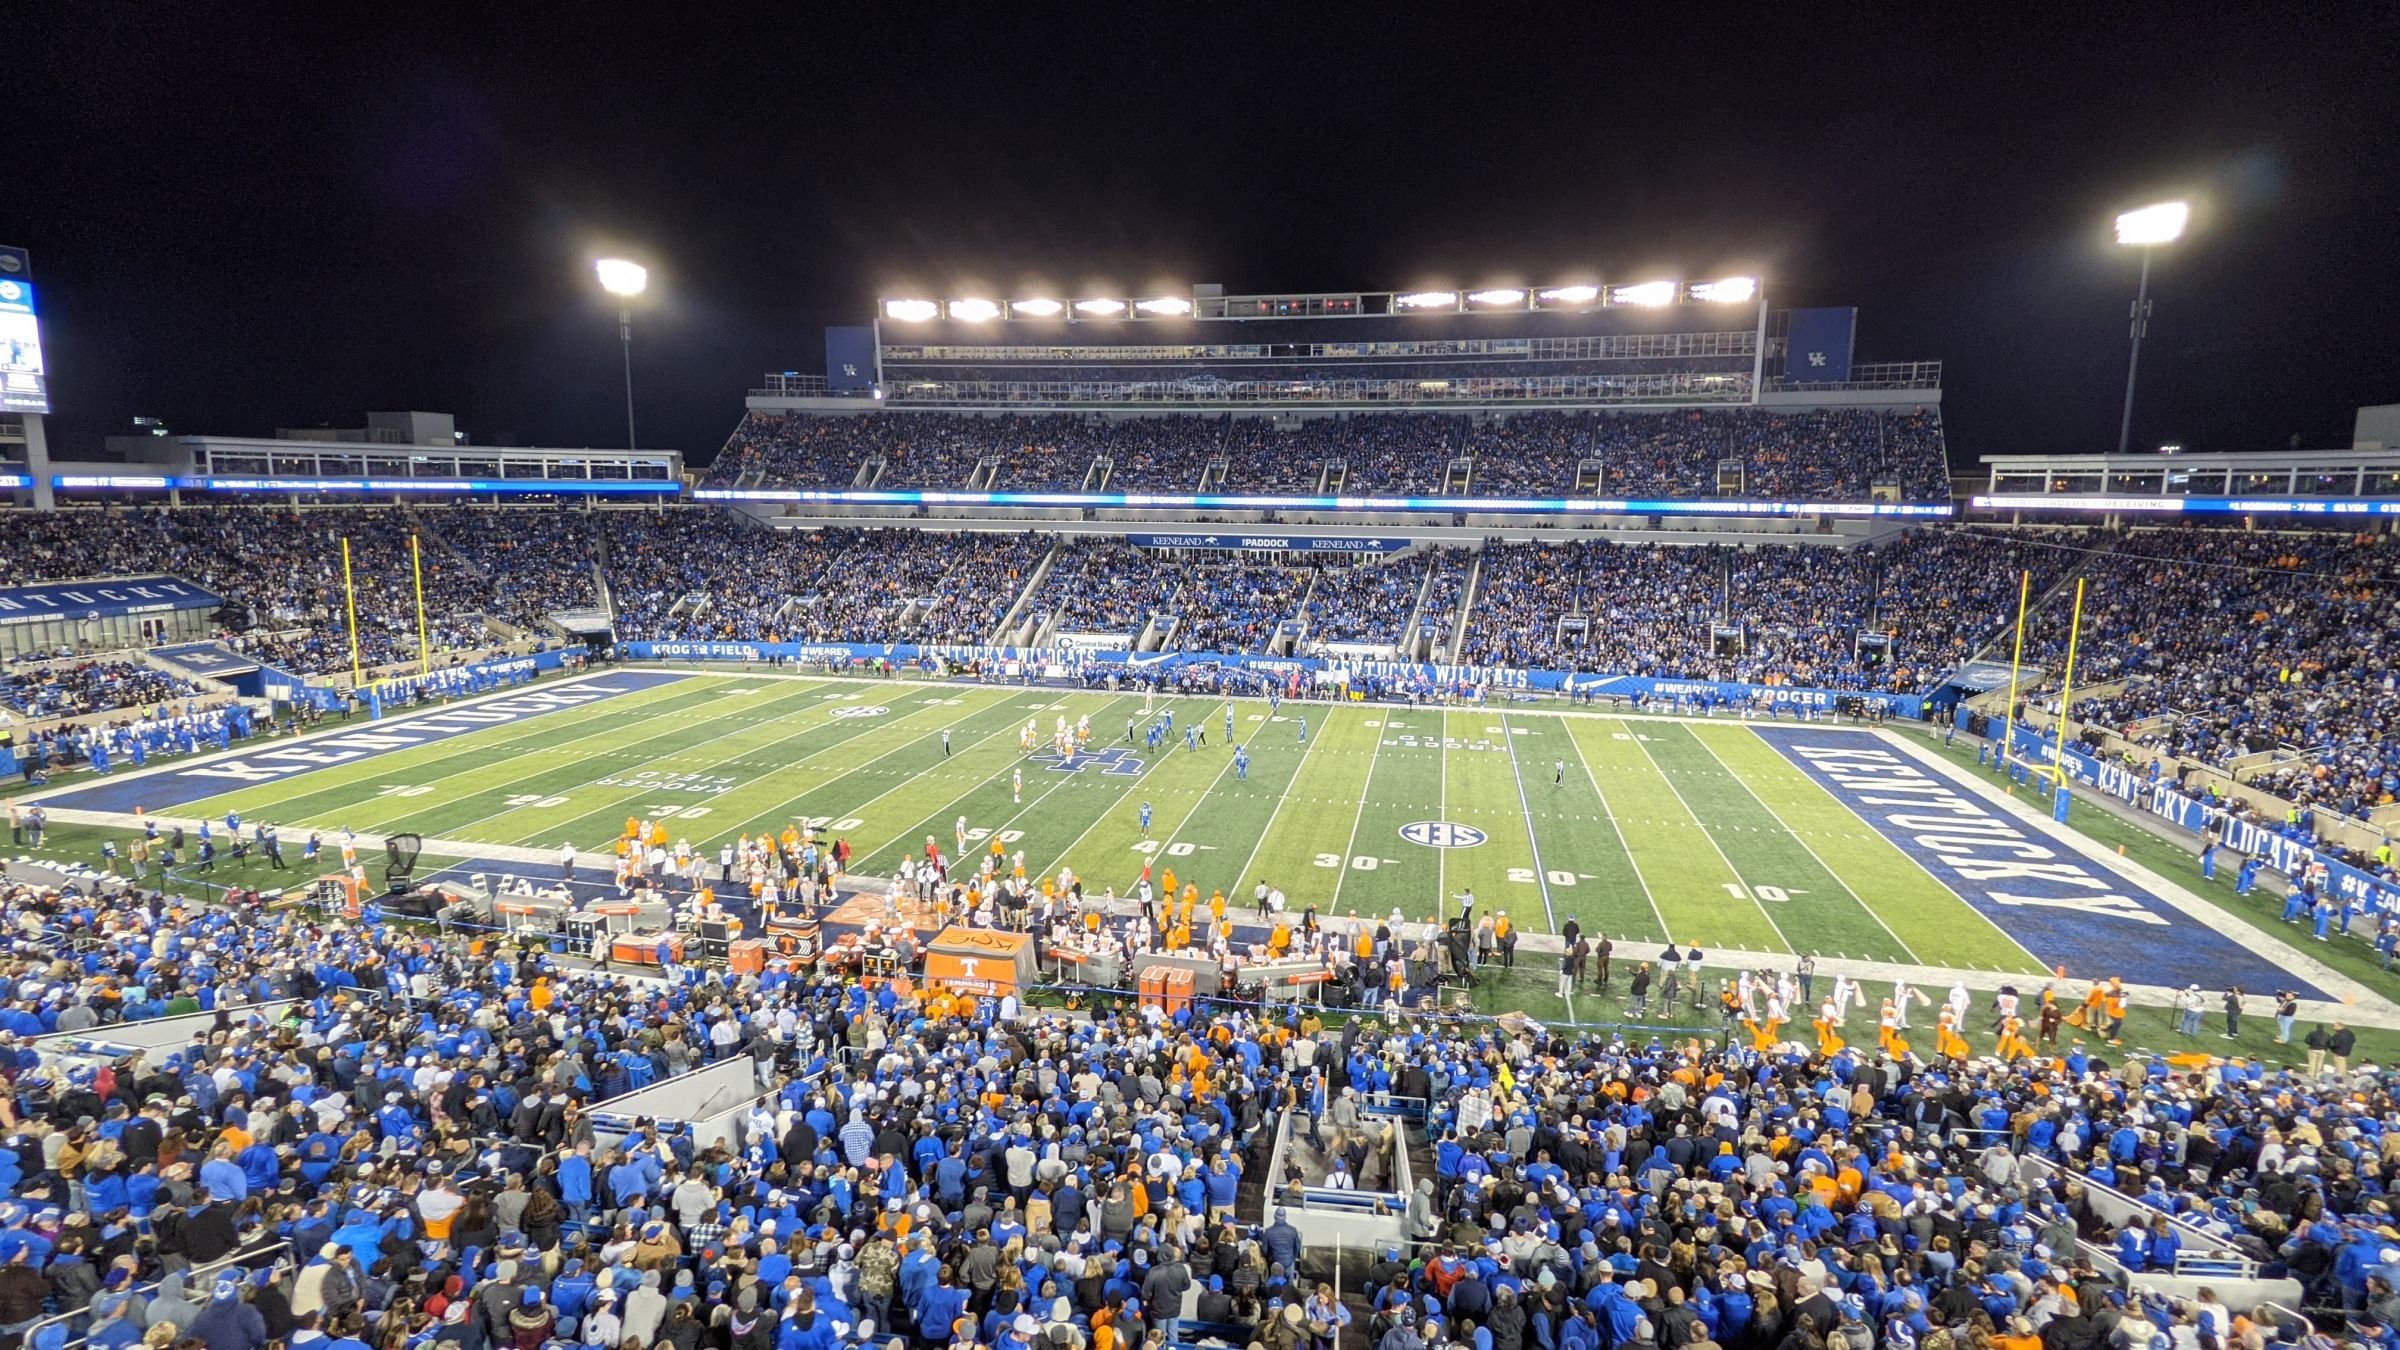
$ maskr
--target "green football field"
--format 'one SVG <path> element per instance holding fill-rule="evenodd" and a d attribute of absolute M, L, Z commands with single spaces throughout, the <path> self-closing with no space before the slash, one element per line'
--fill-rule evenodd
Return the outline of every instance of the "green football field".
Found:
<path fill-rule="evenodd" d="M 1792 951 L 2019 973 L 2040 968 L 2023 948 L 1742 725 L 1486 708 L 1451 710 L 1236 702 L 1235 727 L 1251 758 L 1246 779 L 1237 777 L 1220 700 L 1160 700 L 1176 719 L 1170 747 L 1154 754 L 1125 740 L 1127 718 L 1148 725 L 1138 694 L 699 674 L 592 704 L 175 806 L 173 814 L 279 821 L 288 840 L 306 828 L 415 832 L 431 840 L 556 850 L 566 840 L 595 862 L 629 817 L 660 818 L 712 860 L 720 841 L 810 818 L 854 845 L 853 871 L 884 876 L 931 835 L 949 852 L 960 816 L 980 845 L 996 832 L 1036 875 L 1071 866 L 1090 890 L 1130 888 L 1149 861 L 1241 905 L 1262 878 L 1323 913 L 1446 915 L 1464 890 L 1530 932 L 1554 931 L 1570 917 L 1616 940 L 1666 938 L 1729 951 Z M 1094 741 L 1075 773 L 1020 753 L 1019 731 L 1034 718 L 1044 743 L 1059 716 L 1090 718 Z M 1199 718 L 1210 743 L 1186 750 L 1182 729 Z"/>

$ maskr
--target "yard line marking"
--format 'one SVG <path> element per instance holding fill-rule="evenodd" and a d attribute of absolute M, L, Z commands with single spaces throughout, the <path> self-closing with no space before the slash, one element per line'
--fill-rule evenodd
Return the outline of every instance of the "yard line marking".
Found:
<path fill-rule="evenodd" d="M 1797 951 L 1750 885 L 1717 842 L 1713 834 L 1648 749 L 1646 740 L 1638 735 L 1633 738 L 1633 743 L 1649 762 L 1661 780 L 1720 857 L 1727 869 L 1727 874 L 1742 881 L 1743 889 L 1770 927 L 1789 950 Z"/>
<path fill-rule="evenodd" d="M 900 778 L 893 786 L 857 805 L 843 809 L 840 815 L 864 817 L 867 808 L 911 784 L 935 776 L 939 768 L 913 773 L 884 766 L 879 758 L 841 771 L 816 784 L 775 803 L 771 809 L 757 814 L 754 818 L 774 819 L 794 803 L 859 774 L 889 773 Z M 1001 706 L 995 701 L 970 710 L 954 721 L 924 731 L 895 749 L 895 753 L 952 730 Z M 963 753 L 970 753 L 1000 735 L 1022 729 L 1011 716 L 1008 723 L 953 749 Z M 798 765 L 783 765 L 767 770 L 767 778 Z M 933 702 L 922 702 L 920 709 L 947 705 Z M 907 720 L 905 715 L 893 724 Z"/>
<path fill-rule="evenodd" d="M 1440 734 L 1436 739 L 1438 796 L 1436 819 L 1447 820 L 1447 775 L 1449 750 L 1440 742 L 1447 741 L 1447 711 L 1435 713 Z M 1437 863 L 1436 916 L 1437 923 L 1446 924 L 1448 895 L 1446 877 L 1448 849 L 1435 850 Z"/>
<path fill-rule="evenodd" d="M 1274 822 L 1271 818 L 1267 828 L 1260 831 L 1258 840 L 1240 868 L 1233 875 L 1235 884 L 1238 888 L 1242 879 L 1248 875 L 1266 839 L 1272 832 Z M 1290 783 L 1297 785 L 1311 756 L 1326 737 L 1322 733 L 1318 740 L 1309 742 L 1296 766 Z M 1279 800 L 1288 800 L 1289 787 L 1279 796 Z"/>
<path fill-rule="evenodd" d="M 636 774 L 696 753 L 706 747 L 747 733 L 759 726 L 774 726 L 792 718 L 804 717 L 816 708 L 797 708 L 787 714 L 769 718 L 754 724 L 737 724 L 732 730 L 700 741 L 664 755 L 654 755 L 621 771 Z M 831 715 L 832 709 L 828 708 L 822 717 L 809 720 L 787 733 L 756 747 L 756 752 L 763 752 L 813 732 L 827 729 L 842 721 L 859 721 L 859 728 L 827 748 L 831 749 L 859 736 L 871 734 L 879 725 L 866 719 L 839 719 Z M 545 838 L 551 833 L 563 833 L 589 818 L 613 816 L 617 810 L 652 793 L 651 788 L 619 793 L 600 806 L 562 819 L 539 835 L 502 842 L 523 843 L 535 838 Z M 448 833 L 459 838 L 459 832 L 500 818 L 522 808 L 510 807 L 451 828 Z M 605 752 L 597 752 L 569 763 L 579 763 Z M 915 714 L 903 714 L 901 718 L 880 726 L 890 726 Z"/>
<path fill-rule="evenodd" d="M 1382 740 L 1381 731 L 1376 730 L 1366 777 L 1361 788 L 1348 843 L 1343 853 L 1343 865 L 1337 872 L 1336 885 L 1326 904 L 1327 914 L 1336 913 L 1341 890 L 1350 872 L 1349 859 L 1356 855 L 1356 846 L 1375 765 L 1379 757 Z"/>
<path fill-rule="evenodd" d="M 1523 784 L 1520 763 L 1515 751 L 1513 734 L 1507 734 L 1508 714 L 1504 711 L 1501 716 L 1504 743 L 1508 749 L 1511 765 L 1532 852 L 1535 876 L 1544 901 L 1548 930 L 1553 933 L 1558 932 L 1547 876 L 1541 856 L 1533 818 Z"/>
<path fill-rule="evenodd" d="M 1233 766 L 1232 755 L 1228 753 L 1225 764 L 1179 821 L 1176 827 L 1154 853 L 1144 855 L 1146 867 L 1152 858 L 1163 859 L 1167 857 L 1167 849 L 1180 839 L 1184 829 L 1209 797 L 1214 794 Z M 1213 846 L 1199 844 L 1198 848 L 1212 848 Z"/>
<path fill-rule="evenodd" d="M 615 750 L 646 744 L 690 728 L 688 721 L 680 725 L 629 741 L 620 741 L 613 745 L 571 757 L 525 774 L 520 774 L 488 785 L 478 784 L 473 792 L 498 792 L 550 773 L 601 758 Z M 603 727 L 590 733 L 576 736 L 546 749 L 555 750 L 583 744 L 646 723 L 676 716 L 676 711 L 668 711 L 631 723 L 614 727 Z M 379 812 L 356 815 L 357 808 L 335 808 L 357 819 L 371 829 L 402 821 L 412 810 L 405 804 L 418 799 L 396 798 L 403 806 L 397 815 L 387 816 Z M 434 786 L 487 772 L 489 764 L 478 764 L 469 768 L 438 776 L 423 786 Z M 459 831 L 523 808 L 509 807 L 498 813 L 444 828 L 444 837 L 459 838 Z M 370 796 L 358 805 L 362 807 L 383 799 Z M 368 781 L 360 779 L 339 785 L 345 787 Z M 658 757 L 643 761 L 644 765 L 658 762 Z M 493 841 L 514 844 L 520 841 Z M 731 736 L 744 728 L 737 727 Z M 446 762 L 447 757 L 434 763 Z M 321 787 L 320 792 L 330 789 Z"/>
<path fill-rule="evenodd" d="M 1140 789 L 1152 772 L 1171 759 L 1171 753 L 1164 751 L 1162 742 L 1162 752 L 1152 760 L 1145 761 L 1141 772 L 1134 776 L 1117 799 L 1093 818 L 1068 846 L 1055 854 L 1039 873 L 1029 868 L 1028 877 L 1046 874 L 1051 868 L 1062 864 L 1075 848 Z M 1172 708 L 1177 701 L 1188 701 L 1170 698 L 1165 706 Z M 1072 779 L 1075 775 L 1061 774 L 1062 780 Z M 1063 782 L 1048 791 L 1055 791 Z"/>
<path fill-rule="evenodd" d="M 675 701 L 671 696 L 632 705 L 630 709 L 623 703 L 623 697 L 608 699 L 580 709 L 560 709 L 561 714 L 590 713 L 590 717 L 568 716 L 552 726 L 579 727 L 593 724 L 597 729 L 573 735 L 551 746 L 529 746 L 519 749 L 517 753 L 541 753 L 573 747 L 626 728 L 673 716 L 676 710 L 654 711 L 614 725 L 598 725 L 608 720 L 601 712 L 604 705 L 617 705 L 610 710 L 621 713 Z M 299 772 L 278 781 L 271 786 L 301 787 L 323 774 L 370 765 L 378 766 L 377 773 L 390 772 L 389 761 L 417 750 L 441 747 L 445 753 L 427 756 L 424 767 L 437 767 L 457 757 L 453 748 L 472 738 L 476 733 L 468 732 L 440 741 L 429 741 L 412 746 L 314 770 Z M 246 796 L 243 805 L 246 813 L 261 819 L 265 818 L 265 809 L 301 802 L 310 797 L 369 782 L 378 775 L 372 773 L 356 778 L 345 778 L 338 782 L 319 782 L 312 788 L 266 799 L 259 810 L 250 809 L 259 799 Z M 204 801 L 241 792 L 242 788 L 237 784 L 222 792 L 214 792 L 169 809 L 187 809 Z M 686 685 L 671 684 L 658 686 L 661 691 L 704 692 L 699 685 L 708 677 L 685 677 L 696 682 Z M 512 734 L 532 730 L 546 714 L 535 715 L 507 725 Z M 481 772 L 479 767 L 439 775 L 424 786 L 431 786 Z M 342 729 L 351 732 L 374 734 L 376 724 L 371 721 L 360 726 Z M 304 743 L 306 737 L 282 743 L 287 746 Z M 461 704 L 442 711 L 453 711 L 470 704 Z M 360 805 L 376 800 L 370 796 Z M 244 752 L 234 751 L 237 756 Z"/>
<path fill-rule="evenodd" d="M 1672 932 L 1627 841 L 1593 769 L 1581 748 L 1577 738 L 1570 734 L 1565 738 L 1574 751 L 1587 781 L 1591 784 L 1602 807 L 1601 819 L 1606 821 L 1619 849 L 1623 854 L 1658 922 L 1660 935 L 1672 941 Z"/>
<path fill-rule="evenodd" d="M 1731 778 L 1804 848 L 1833 881 L 1854 899 L 1899 946 L 1910 964 L 1923 964 L 1911 948 L 1858 893 L 1841 874 L 1831 867 L 1821 855 L 1794 831 L 1775 808 L 1731 765 L 1717 755 L 1702 737 L 1690 733 L 1687 728 L 1687 734 L 1706 751 L 1711 759 L 1725 769 Z"/>
<path fill-rule="evenodd" d="M 1988 924 L 1991 928 L 2023 954 L 2034 969 L 2046 971 L 2048 969 L 2040 959 L 2018 939 L 1999 923 L 1995 917 L 1977 908 L 1971 904 L 1964 904 L 1965 908 Z M 1929 865 L 1907 850 L 1898 848 L 1895 843 L 1893 849 L 1933 880 L 1940 889 L 1964 902 L 1964 896 L 1958 896 L 1957 891 L 1942 880 Z M 1867 827 L 1870 834 L 1879 839 L 1883 839 L 1887 844 L 1892 842 L 1876 831 L 1872 823 L 1868 821 L 1846 802 L 1842 802 L 1839 798 L 1833 798 L 1836 804 L 1852 817 Z M 1776 748 L 1762 737 L 1758 737 L 1754 726 L 1745 723 L 1744 729 L 1762 744 L 1767 744 L 1771 749 Z M 1851 734 L 1868 735 L 1877 735 L 1879 739 L 1890 739 L 1897 743 L 1902 743 L 1895 737 L 1883 737 L 1878 733 L 1870 733 L 1861 728 Z M 2023 973 L 2021 972 L 2006 972 L 2003 967 L 1993 966 L 1989 969 L 2004 971 L 2002 973 Z M 1829 835 L 1833 832 L 1827 831 L 1822 833 Z M 1812 788 L 1814 783 L 1810 779 Z"/>
<path fill-rule="evenodd" d="M 1050 795 L 1076 780 L 1077 774 L 1060 772 L 1053 775 L 1058 779 L 992 829 L 994 837 L 1004 832 L 1039 806 Z M 906 842 L 897 833 L 871 850 L 858 850 L 856 855 L 862 863 L 869 862 L 884 850 Z M 984 782 L 952 798 L 938 811 L 928 818 L 937 820 L 958 803 L 986 786 L 996 785 L 997 779 Z M 1132 694 L 1113 695 L 1099 707 L 1098 715 L 1110 715 L 1118 703 L 1130 701 Z M 1050 860 L 1050 864 L 1038 869 L 1028 867 L 1028 880 L 1037 884 L 1042 877 L 1050 874 L 1051 867 L 1063 858 L 1063 854 Z M 914 823 L 905 828 L 913 830 Z"/>

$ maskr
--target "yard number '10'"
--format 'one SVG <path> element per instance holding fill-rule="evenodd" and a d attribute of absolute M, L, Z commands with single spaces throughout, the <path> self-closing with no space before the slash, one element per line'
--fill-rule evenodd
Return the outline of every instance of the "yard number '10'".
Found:
<path fill-rule="evenodd" d="M 1737 900 L 1754 898 L 1760 901 L 1775 903 L 1788 902 L 1791 893 L 1780 887 L 1763 885 L 1754 887 L 1747 887 L 1739 883 L 1724 883 L 1723 888 Z"/>

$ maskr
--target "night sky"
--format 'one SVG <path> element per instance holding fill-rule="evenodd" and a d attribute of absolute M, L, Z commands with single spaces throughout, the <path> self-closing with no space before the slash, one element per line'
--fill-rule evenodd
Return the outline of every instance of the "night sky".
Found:
<path fill-rule="evenodd" d="M 1758 272 L 1782 305 L 1857 304 L 1860 360 L 1944 359 L 1952 455 L 2113 449 L 2136 260 L 2109 242 L 2113 212 L 2173 193 L 2198 203 L 2193 233 L 2157 260 L 2134 443 L 2214 451 L 2347 445 L 2355 404 L 2400 400 L 2400 12 L 2386 6 L 2080 6 L 1938 23 L 1879 6 L 1680 7 L 1651 27 L 1614 6 L 930 7 L 418 7 L 387 26 L 353 27 L 390 7 L 98 3 L 12 15 L 0 161 L 0 241 L 30 248 L 44 303 L 56 457 L 79 458 L 139 414 L 187 431 L 264 435 L 277 425 L 357 424 L 366 408 L 451 410 L 479 443 L 622 444 L 616 328 L 588 260 L 620 248 L 654 265 L 634 344 L 642 442 L 712 455 L 761 371 L 822 371 L 822 326 L 867 320 L 877 293 L 1225 285 L 1232 293 Z"/>

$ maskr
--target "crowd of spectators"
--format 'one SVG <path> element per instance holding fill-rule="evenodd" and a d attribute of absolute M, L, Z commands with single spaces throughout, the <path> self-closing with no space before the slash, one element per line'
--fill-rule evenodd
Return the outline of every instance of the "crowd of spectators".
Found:
<path fill-rule="evenodd" d="M 1433 496 L 1443 492 L 1451 463 L 1463 453 L 1461 448 L 1466 422 L 1455 415 L 1396 412 L 1346 415 L 1303 421 L 1295 439 L 1296 453 L 1303 459 L 1315 458 L 1343 463 L 1342 496 Z M 1313 441 L 1317 448 L 1296 449 Z"/>
<path fill-rule="evenodd" d="M 1173 604 L 1179 619 L 1172 636 L 1172 647 L 1184 651 L 1253 654 L 1268 652 L 1289 623 L 1295 621 L 1312 574 L 1306 567 L 1245 562 L 1237 558 L 1221 566 L 1187 564 L 1180 570 L 1184 580 Z"/>
<path fill-rule="evenodd" d="M 837 554 L 817 579 L 813 591 L 789 614 L 788 621 L 801 641 L 868 643 L 888 641 L 902 630 L 904 617 L 919 598 L 932 598 L 943 577 L 963 555 L 975 547 L 975 536 L 903 530 L 829 532 L 827 543 Z"/>
<path fill-rule="evenodd" d="M 1079 414 L 968 415 L 938 412 L 890 412 L 814 419 L 755 413 L 746 417 L 708 473 L 711 486 L 760 479 L 771 487 L 846 487 L 870 458 L 883 457 L 879 488 L 965 488 L 987 458 L 998 463 L 991 487 L 1018 490 L 1079 490 L 1095 461 L 1111 460 L 1108 491 L 1192 492 L 1212 458 L 1225 459 L 1223 491 L 1308 496 L 1318 490 L 1324 465 L 1341 463 L 1348 495 L 1431 496 L 1444 492 L 1449 464 L 1462 455 L 1474 457 L 1471 491 L 1478 495 L 1574 496 L 1577 465 L 1588 457 L 1605 465 L 1601 493 L 1617 497 L 1695 498 L 1719 495 L 1719 464 L 1738 460 L 1744 467 L 1744 496 L 1797 500 L 1866 500 L 1877 486 L 1890 486 L 1908 501 L 1946 500 L 1949 489 L 1939 409 L 1766 412 L 1751 407 L 1601 412 L 1534 411 L 1470 426 L 1460 415 L 1397 409 L 1303 418 L 1198 414 L 1105 419 Z"/>
<path fill-rule="evenodd" d="M 1581 462 L 1593 457 L 1597 431 L 1595 413 L 1546 410 L 1493 418 L 1471 429 L 1466 446 L 1473 460 L 1470 493 L 1479 496 L 1519 496 L 1542 497 L 1574 495 Z"/>
<path fill-rule="evenodd" d="M 1073 538 L 1060 541 L 1056 557 L 1027 604 L 1027 613 L 1059 633 L 1108 633 L 1133 638 L 1175 594 L 1184 570 L 1173 558 L 1115 541 Z"/>
<path fill-rule="evenodd" d="M 1719 495 L 1719 464 L 1729 460 L 1743 465 L 1742 495 L 1752 499 L 1862 501 L 1881 483 L 1896 486 L 1903 501 L 1946 501 L 1949 489 L 1939 412 L 1931 408 L 1898 413 L 1854 409 L 1775 412 L 1743 408 L 1607 412 L 1540 412 L 1498 419 L 1476 429 L 1468 444 L 1475 456 L 1473 492 L 1477 495 L 1561 496 L 1574 494 L 1576 464 L 1588 458 L 1602 463 L 1601 494 L 1609 497 L 1678 499 Z"/>
<path fill-rule="evenodd" d="M 13 529 L 4 570 L 14 583 L 167 573 L 184 577 L 229 602 L 227 615 L 235 644 L 296 674 L 346 672 L 352 664 L 342 543 L 349 541 L 349 588 L 355 591 L 359 664 L 369 666 L 418 660 L 417 584 L 408 541 L 418 522 L 408 512 L 383 507 L 321 510 L 222 506 L 217 507 L 88 509 L 29 514 Z M 487 647 L 494 639 L 480 617 L 497 609 L 490 580 L 430 543 L 424 548 L 423 589 L 429 643 L 437 654 Z"/>
<path fill-rule="evenodd" d="M 737 515 L 701 508 L 678 508 L 624 522 L 607 539 L 607 567 L 618 635 L 629 639 L 756 642 L 790 640 L 799 628 L 781 621 L 787 609 L 818 590 L 820 578 L 842 550 L 839 536 L 828 532 L 769 529 L 750 525 Z"/>
<path fill-rule="evenodd" d="M 1307 621 L 1305 641 L 1312 646 L 1319 643 L 1400 644 L 1417 603 L 1427 570 L 1427 555 L 1415 554 L 1401 559 L 1362 561 L 1320 567 L 1306 603 Z"/>
<path fill-rule="evenodd" d="M 1060 1014 L 987 997 L 940 1011 L 886 983 L 685 968 L 638 980 L 384 926 L 275 910 L 202 908 L 133 889 L 114 899 L 10 887 L 15 942 L 4 964 L 8 1147 L 0 1152 L 0 1317 L 36 1350 L 80 1339 L 101 1350 L 487 1350 L 1161 1350 L 1198 1341 L 1277 1350 L 2195 1350 L 2252 1350 L 2310 1330 L 2238 1314 L 2205 1285 L 2178 1299 L 2128 1292 L 2114 1271 L 2171 1273 L 2194 1244 L 2234 1246 L 2343 1331 L 2308 1347 L 2385 1346 L 2400 1305 L 2384 1173 L 2400 1146 L 2390 1074 L 2330 1034 L 2305 1073 L 2204 1056 L 2168 1061 L 2072 1045 L 2018 1058 L 1593 1033 L 1523 1020 L 1355 1014 L 1226 1002 Z M 1409 1240 L 1368 1255 L 1363 1283 L 1336 1274 L 1341 1252 L 1302 1236 L 1267 1165 L 1277 1132 L 1318 1145 L 1356 1185 L 1376 1184 L 1372 1105 L 1384 1095 L 1421 1102 L 1429 1168 L 1388 1206 Z M 673 1120 L 602 1119 L 606 1098 L 726 1062 L 746 1068 L 759 1093 L 721 1141 L 700 1142 Z M 168 1051 L 78 1053 L 28 1038 L 209 1011 L 217 1026 Z M 1405 974 L 1436 959 L 1413 925 L 1337 919 L 1343 963 Z M 2130 1221 L 2104 1218 L 2093 1183 L 2140 1197 Z M 2008 1016 L 1966 995 L 1960 1024 Z"/>
<path fill-rule="evenodd" d="M 419 512 L 430 537 L 423 546 L 430 551 L 436 538 L 490 581 L 495 605 L 501 616 L 521 626 L 539 627 L 550 613 L 596 606 L 595 568 L 599 555 L 598 535 L 611 518 L 598 513 L 542 507 L 452 506 Z"/>
<path fill-rule="evenodd" d="M 1429 577 L 1421 610 L 1418 635 L 1426 641 L 1431 660 L 1450 661 L 1453 657 L 1451 647 L 1459 627 L 1460 612 L 1476 554 L 1474 550 L 1455 546 L 1435 546 L 1429 552 Z"/>
<path fill-rule="evenodd" d="M 1399 645 L 1423 590 L 1429 555 L 1419 554 L 1395 560 L 1374 559 L 1321 566 L 1307 601 L 1307 640 L 1311 645 L 1324 642 Z"/>
<path fill-rule="evenodd" d="M 1323 480 L 1322 433 L 1312 436 L 1279 426 L 1274 418 L 1248 417 L 1228 421 L 1219 451 L 1225 468 L 1213 487 L 1223 493 L 1288 496 L 1317 494 Z"/>
<path fill-rule="evenodd" d="M 30 718 L 77 717 L 148 706 L 188 697 L 200 691 L 191 682 L 135 660 L 116 659 L 17 667 L 0 676 L 0 703 Z"/>
<path fill-rule="evenodd" d="M 2013 622 L 2019 568 L 2031 566 L 2041 587 L 2064 572 L 2063 558 L 2001 537 L 1918 531 L 1882 545 L 1850 549 L 1768 544 L 1740 549 L 1617 542 L 1489 544 L 1481 552 L 1482 573 L 1469 615 L 1462 663 L 1884 692 L 1923 692 Z"/>
<path fill-rule="evenodd" d="M 709 487 L 756 485 L 795 488 L 847 488 L 852 486 L 862 461 L 856 417 L 825 417 L 748 411 L 708 466 L 702 485 Z"/>
<path fill-rule="evenodd" d="M 1104 424 L 1105 435 L 1096 448 L 1107 455 L 1112 463 L 1104 490 L 1114 492 L 1152 491 L 1174 493 L 1195 492 L 1209 463 L 1221 450 L 1231 418 L 1221 415 L 1171 415 L 1113 419 Z"/>
<path fill-rule="evenodd" d="M 2262 753 L 2290 760 L 2270 767 L 2267 782 L 2306 803 L 2357 817 L 2394 799 L 2400 784 L 2400 677 L 2391 657 L 2400 634 L 2400 548 L 2387 536 L 2175 527 L 2080 536 L 2086 588 L 2076 679 L 2079 686 L 2125 685 L 2107 697 L 2077 700 L 2074 717 L 2131 733 L 2138 743 L 2221 767 Z M 2073 596 L 2062 591 L 2029 621 L 2028 650 L 2053 669 L 2063 666 Z"/>
<path fill-rule="evenodd" d="M 899 630 L 901 640 L 923 643 L 975 645 L 992 642 L 1004 617 L 1024 592 L 1033 571 L 1054 541 L 1048 536 L 1017 532 L 966 532 L 954 537 L 956 560 L 934 587 L 920 598 L 929 602 L 911 613 Z"/>

